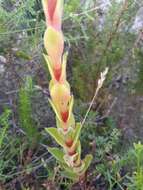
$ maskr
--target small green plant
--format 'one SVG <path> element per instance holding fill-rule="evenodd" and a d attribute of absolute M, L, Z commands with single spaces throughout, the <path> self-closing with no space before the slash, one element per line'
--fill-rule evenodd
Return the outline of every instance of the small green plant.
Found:
<path fill-rule="evenodd" d="M 134 143 L 134 148 L 135 164 L 135 170 L 133 175 L 131 179 L 131 184 L 129 186 L 129 190 L 135 190 L 133 189 L 139 190 L 143 190 L 143 144 L 140 143 L 142 142 L 137 142 L 139 143 Z"/>
<path fill-rule="evenodd" d="M 9 118 L 11 111 L 7 109 L 6 109 L 2 115 L 0 117 L 0 126 L 1 124 L 0 132 L 0 149 L 1 149 L 3 142 L 7 132 L 7 130 L 9 127 Z"/>
<path fill-rule="evenodd" d="M 24 131 L 30 143 L 30 146 L 33 147 L 37 144 L 40 136 L 38 131 L 36 123 L 32 117 L 32 103 L 31 101 L 33 92 L 33 88 L 32 79 L 29 77 L 27 77 L 24 86 L 22 87 L 21 88 L 19 92 L 19 113 L 20 125 L 21 127 Z"/>

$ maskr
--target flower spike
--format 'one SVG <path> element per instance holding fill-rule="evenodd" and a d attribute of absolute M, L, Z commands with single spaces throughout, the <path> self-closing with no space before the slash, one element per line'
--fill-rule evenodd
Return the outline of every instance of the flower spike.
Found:
<path fill-rule="evenodd" d="M 56 120 L 57 128 L 49 128 L 45 130 L 56 140 L 56 142 L 62 147 L 62 151 L 57 148 L 49 148 L 49 152 L 58 160 L 61 166 L 65 171 L 66 176 L 76 181 L 83 177 L 92 159 L 92 155 L 87 155 L 84 160 L 81 160 L 81 146 L 79 138 L 82 126 L 79 122 L 76 125 L 73 113 L 73 105 L 74 99 L 72 93 L 71 95 L 70 86 L 66 78 L 66 71 L 67 53 L 63 54 L 64 46 L 64 39 L 63 34 L 61 30 L 61 22 L 62 14 L 63 0 L 42 0 L 44 12 L 45 13 L 47 28 L 44 35 L 44 45 L 48 55 L 44 55 L 46 61 L 48 66 L 49 72 L 50 70 L 51 80 L 49 85 L 50 97 L 49 101 L 54 111 L 56 116 Z"/>

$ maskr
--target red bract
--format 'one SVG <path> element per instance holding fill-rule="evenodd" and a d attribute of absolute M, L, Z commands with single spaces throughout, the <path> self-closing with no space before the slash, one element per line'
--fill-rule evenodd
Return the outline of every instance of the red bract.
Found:
<path fill-rule="evenodd" d="M 46 18 L 47 26 L 51 26 L 57 30 L 61 30 L 61 25 L 62 9 L 62 4 L 61 0 L 43 0 L 43 4 L 45 16 Z"/>
<path fill-rule="evenodd" d="M 67 147 L 71 147 L 73 143 L 73 140 L 70 136 L 67 140 L 66 138 L 65 145 L 66 143 Z"/>
<path fill-rule="evenodd" d="M 57 2 L 57 0 L 48 0 L 48 10 L 49 18 L 52 22 L 54 14 Z"/>
<path fill-rule="evenodd" d="M 56 69 L 58 68 L 54 68 L 54 75 L 56 80 L 59 81 L 61 76 L 61 68 Z"/>
<path fill-rule="evenodd" d="M 69 112 L 67 111 L 65 112 L 61 112 L 61 115 L 63 122 L 67 123 L 66 122 L 68 118 Z"/>

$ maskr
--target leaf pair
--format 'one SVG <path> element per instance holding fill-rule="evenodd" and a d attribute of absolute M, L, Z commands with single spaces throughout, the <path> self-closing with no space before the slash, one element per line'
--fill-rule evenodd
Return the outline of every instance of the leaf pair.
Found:
<path fill-rule="evenodd" d="M 79 175 L 71 168 L 66 165 L 64 159 L 64 152 L 58 148 L 48 148 L 48 150 L 53 156 L 60 164 L 65 170 L 66 171 L 62 171 L 62 175 L 65 177 L 66 177 L 75 181 L 78 181 L 79 179 Z M 93 157 L 92 156 L 91 154 L 88 154 L 83 161 L 84 166 L 81 172 L 81 175 L 85 173 L 89 166 L 91 162 Z"/>

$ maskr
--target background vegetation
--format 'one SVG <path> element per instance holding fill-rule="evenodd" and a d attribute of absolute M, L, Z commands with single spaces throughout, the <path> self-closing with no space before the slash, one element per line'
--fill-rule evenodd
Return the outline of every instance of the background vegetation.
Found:
<path fill-rule="evenodd" d="M 66 48 L 69 52 L 68 65 L 68 79 L 72 85 L 72 90 L 75 96 L 75 102 L 74 111 L 77 121 L 82 121 L 84 117 L 95 91 L 100 73 L 107 65 L 110 69 L 105 83 L 94 103 L 83 128 L 81 138 L 83 154 L 89 152 L 93 154 L 94 159 L 88 173 L 84 184 L 74 184 L 63 176 L 61 176 L 59 167 L 47 150 L 47 146 L 53 145 L 54 143 L 43 128 L 55 126 L 54 118 L 48 100 L 49 94 L 48 89 L 49 75 L 42 54 L 44 50 L 43 45 L 43 35 L 45 28 L 45 24 L 43 12 L 40 0 L 0 0 L 0 77 L 0 185 L 0 189 L 5 190 L 19 190 L 66 189 L 125 190 L 143 190 L 143 129 L 142 125 L 143 121 L 143 84 L 143 31 L 141 26 L 137 31 L 134 28 L 135 19 L 139 9 L 143 6 L 142 1 L 127 0 L 123 1 L 110 0 L 110 5 L 103 6 L 99 0 L 66 0 L 64 6 L 63 29 L 65 36 L 65 44 Z"/>

